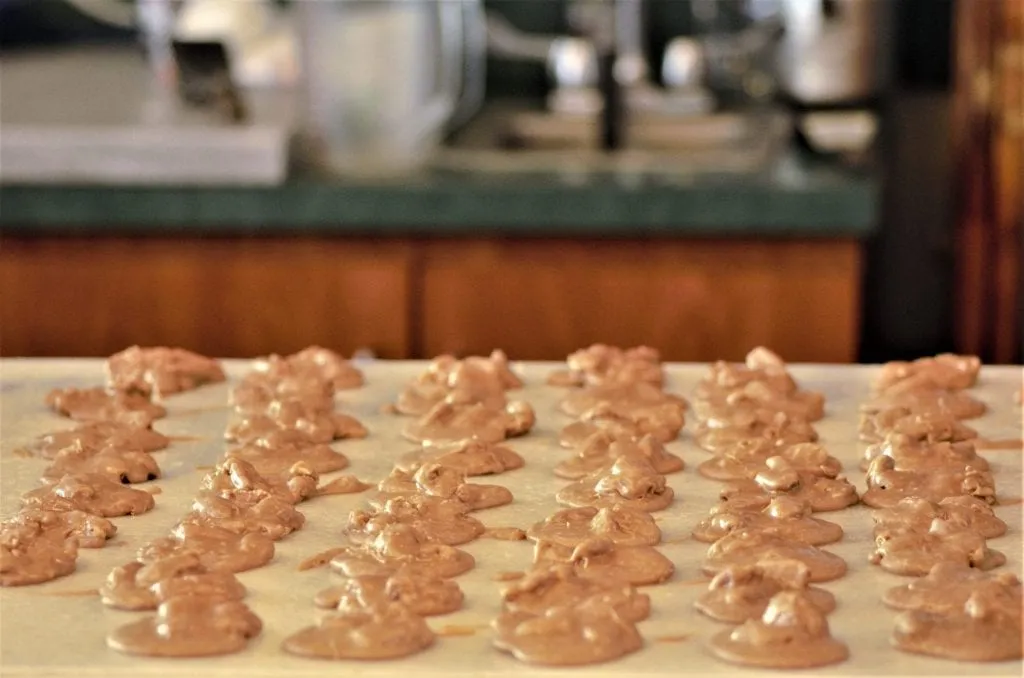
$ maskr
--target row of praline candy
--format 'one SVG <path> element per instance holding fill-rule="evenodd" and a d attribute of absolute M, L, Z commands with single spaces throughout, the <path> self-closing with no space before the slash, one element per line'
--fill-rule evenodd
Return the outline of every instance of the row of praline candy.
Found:
<path fill-rule="evenodd" d="M 170 446 L 172 439 L 152 429 L 153 421 L 167 416 L 168 410 L 154 399 L 153 391 L 117 390 L 111 378 L 106 385 L 85 388 L 69 387 L 50 390 L 44 398 L 45 405 L 61 416 L 78 423 L 75 427 L 43 434 L 19 448 L 18 453 L 25 457 L 46 459 L 50 462 L 41 474 L 42 485 L 23 494 L 19 513 L 4 520 L 0 527 L 4 564 L 0 579 L 1 586 L 37 585 L 75 573 L 80 548 L 103 548 L 118 531 L 113 519 L 146 513 L 155 507 L 154 493 L 131 486 L 160 479 L 162 472 L 153 454 Z M 108 359 L 117 364 L 120 353 Z"/>
<path fill-rule="evenodd" d="M 987 544 L 988 539 L 1004 536 L 1008 527 L 991 508 L 998 503 L 990 462 L 978 453 L 983 444 L 977 430 L 963 422 L 986 414 L 987 406 L 967 391 L 977 384 L 982 365 L 976 357 L 942 354 L 909 362 L 894 362 L 884 365 L 876 375 L 861 424 L 860 438 L 869 444 L 863 453 L 868 487 L 864 501 L 874 508 L 874 545 L 868 560 L 890 573 L 916 579 L 885 590 L 882 603 L 898 611 L 890 641 L 900 651 L 963 662 L 989 662 L 1022 658 L 1021 608 L 1023 599 L 1020 578 L 1003 568 L 1007 557 Z"/>
<path fill-rule="evenodd" d="M 502 613 L 494 620 L 495 646 L 526 663 L 553 666 L 579 666 L 613 661 L 643 649 L 645 641 L 637 625 L 651 614 L 651 597 L 638 588 L 661 585 L 672 577 L 675 565 L 656 548 L 662 536 L 652 514 L 672 509 L 676 497 L 667 477 L 683 470 L 684 461 L 665 447 L 678 438 L 685 424 L 686 400 L 665 390 L 665 372 L 657 352 L 647 347 L 624 349 L 597 344 L 568 355 L 565 368 L 549 374 L 548 385 L 565 389 L 557 409 L 572 420 L 559 431 L 558 445 L 570 453 L 553 467 L 555 476 L 570 482 L 555 493 L 555 501 L 564 508 L 528 529 L 528 535 L 534 542 L 534 569 L 504 590 Z"/>
<path fill-rule="evenodd" d="M 494 538 L 523 539 L 521 529 L 488 529 L 475 513 L 512 502 L 512 493 L 499 485 L 468 482 L 469 477 L 501 474 L 524 466 L 524 459 L 504 443 L 507 436 L 527 434 L 532 426 L 532 411 L 525 402 L 508 402 L 504 391 L 523 386 L 499 351 L 488 357 L 470 357 L 460 360 L 445 355 L 434 359 L 399 392 L 396 402 L 385 407 L 385 411 L 410 418 L 401 428 L 403 437 L 419 446 L 396 459 L 392 469 L 360 508 L 352 512 L 343 533 L 346 542 L 311 559 L 311 565 L 328 564 L 340 583 L 318 592 L 313 604 L 331 610 L 311 626 L 301 629 L 284 641 L 283 650 L 298 656 L 339 661 L 400 659 L 428 651 L 449 631 L 462 636 L 463 628 L 448 625 L 435 632 L 426 619 L 455 613 L 464 606 L 464 594 L 456 579 L 476 567 L 475 558 L 460 547 L 489 533 Z"/>
<path fill-rule="evenodd" d="M 760 346 L 749 353 L 744 364 L 714 363 L 694 394 L 693 405 L 698 420 L 693 431 L 694 443 L 712 455 L 697 467 L 702 476 L 727 483 L 719 494 L 719 502 L 693 530 L 694 540 L 711 542 L 702 566 L 703 573 L 713 577 L 694 605 L 703 616 L 734 626 L 714 633 L 708 642 L 711 655 L 729 664 L 778 669 L 805 669 L 843 662 L 850 655 L 846 644 L 831 635 L 827 617 L 838 605 L 832 593 L 816 584 L 844 577 L 848 568 L 842 557 L 818 547 L 843 539 L 843 528 L 814 514 L 845 509 L 858 501 L 856 490 L 841 474 L 842 464 L 829 453 L 812 424 L 826 416 L 823 394 L 801 389 L 779 356 Z"/>

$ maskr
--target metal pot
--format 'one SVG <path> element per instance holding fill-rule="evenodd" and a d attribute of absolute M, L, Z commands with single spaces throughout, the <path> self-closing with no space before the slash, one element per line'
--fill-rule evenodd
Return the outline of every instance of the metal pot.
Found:
<path fill-rule="evenodd" d="M 777 0 L 785 30 L 778 47 L 777 64 L 779 84 L 782 91 L 797 102 L 809 106 L 832 106 L 871 100 L 882 92 L 888 83 L 891 69 L 893 14 L 895 3 L 889 0 Z"/>

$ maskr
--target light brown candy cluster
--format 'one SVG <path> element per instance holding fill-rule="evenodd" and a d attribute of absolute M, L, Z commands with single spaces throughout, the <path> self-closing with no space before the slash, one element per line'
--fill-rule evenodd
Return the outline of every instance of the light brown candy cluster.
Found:
<path fill-rule="evenodd" d="M 505 392 L 522 387 L 522 381 L 511 369 L 504 353 L 495 350 L 489 357 L 469 357 L 462 360 L 446 355 L 434 359 L 423 372 L 403 389 L 392 409 L 395 413 L 415 417 L 402 428 L 403 437 L 425 446 L 446 446 L 472 440 L 484 443 L 496 443 L 528 433 L 535 423 L 535 415 L 528 403 L 508 399 Z"/>
<path fill-rule="evenodd" d="M 183 349 L 159 347 L 145 348 L 134 346 L 110 357 L 106 364 L 106 382 L 103 386 L 55 389 L 46 395 L 44 403 L 58 414 L 78 423 L 75 427 L 46 434 L 20 448 L 23 454 L 48 461 L 40 471 L 41 486 L 25 493 L 22 498 L 23 510 L 0 523 L 0 586 L 39 584 L 74 572 L 79 548 L 101 548 L 118 531 L 111 518 L 142 514 L 155 507 L 153 493 L 132 486 L 158 479 L 162 472 L 153 454 L 169 446 L 171 440 L 152 428 L 153 422 L 167 415 L 167 408 L 153 400 L 224 380 L 224 373 L 218 362 Z"/>
<path fill-rule="evenodd" d="M 362 374 L 349 361 L 325 349 L 313 346 L 285 358 L 274 355 L 256 362 L 255 367 L 231 392 L 230 401 L 234 411 L 225 432 L 225 440 L 245 445 L 272 446 L 289 442 L 305 446 L 330 443 L 336 440 L 365 437 L 368 431 L 355 417 L 334 410 L 334 394 L 336 390 L 357 388 L 363 384 Z"/>
<path fill-rule="evenodd" d="M 619 383 L 644 383 L 659 387 L 665 382 L 659 351 L 651 347 L 641 346 L 626 349 L 600 344 L 594 344 L 588 347 L 580 349 L 569 355 L 566 360 L 567 368 L 554 371 L 548 378 L 548 385 L 564 387 L 580 387 Z"/>
<path fill-rule="evenodd" d="M 524 402 L 507 400 L 505 392 L 522 386 L 503 353 L 496 351 L 487 357 L 438 357 L 400 392 L 392 411 L 413 418 L 403 429 L 403 436 L 420 444 L 419 448 L 400 456 L 388 476 L 380 481 L 365 508 L 351 512 L 344 533 L 345 543 L 314 558 L 329 565 L 341 582 L 318 593 L 313 604 L 331 611 L 314 624 L 285 638 L 283 650 L 297 656 L 338 660 L 387 660 L 423 652 L 436 642 L 436 636 L 423 618 L 453 613 L 463 606 L 463 591 L 453 579 L 473 569 L 474 557 L 459 547 L 483 536 L 488 529 L 473 513 L 512 502 L 512 494 L 501 485 L 472 482 L 476 476 L 496 475 L 522 467 L 525 460 L 505 444 L 506 438 L 528 433 L 533 424 L 533 410 Z"/>
<path fill-rule="evenodd" d="M 955 561 L 940 561 L 933 565 L 926 575 L 901 586 L 891 588 L 883 596 L 883 603 L 901 612 L 896 619 L 892 638 L 895 646 L 904 651 L 960 661 L 986 662 L 1020 659 L 1022 650 L 1021 614 L 1024 595 L 1019 578 L 1011 572 L 986 572 Z"/>
<path fill-rule="evenodd" d="M 407 385 L 400 393 L 394 405 L 395 413 L 410 416 L 422 416 L 448 397 L 461 402 L 477 402 L 500 409 L 507 404 L 506 391 L 520 389 L 524 384 L 511 368 L 507 356 L 499 349 L 487 357 L 471 356 L 461 360 L 449 355 L 443 355 L 433 359 L 425 370 Z"/>
<path fill-rule="evenodd" d="M 157 399 L 198 388 L 207 384 L 222 382 L 227 378 L 218 360 L 179 348 L 156 347 L 148 348 L 132 346 L 110 357 L 106 362 L 107 385 L 112 391 L 139 394 Z"/>
<path fill-rule="evenodd" d="M 977 383 L 981 364 L 977 357 L 944 354 L 911 362 L 891 362 L 882 367 L 874 382 L 871 400 L 862 407 L 860 436 L 868 444 L 863 457 L 867 488 L 862 500 L 873 508 L 875 545 L 868 560 L 891 573 L 917 578 L 908 584 L 892 588 L 883 595 L 884 603 L 904 612 L 896 619 L 891 641 L 901 651 L 960 661 L 998 661 L 1021 658 L 1021 588 L 1016 575 L 989 573 L 1007 562 L 1004 554 L 988 546 L 987 540 L 1004 535 L 1008 528 L 991 507 L 997 503 L 994 478 L 988 460 L 978 451 L 979 431 L 961 421 L 985 415 L 986 406 L 966 392 Z"/>
<path fill-rule="evenodd" d="M 848 570 L 844 559 L 818 547 L 843 538 L 841 526 L 812 514 L 842 510 L 858 502 L 857 490 L 843 477 L 841 463 L 828 453 L 826 442 L 820 440 L 812 423 L 825 416 L 825 401 L 821 393 L 801 390 L 781 359 L 766 348 L 755 348 L 742 364 L 716 362 L 696 391 L 692 407 L 697 419 L 694 440 L 712 455 L 697 467 L 700 475 L 724 483 L 719 504 L 693 528 L 693 538 L 710 544 L 701 570 L 712 577 L 708 589 L 695 602 L 696 610 L 711 619 L 739 625 L 714 636 L 709 643 L 714 656 L 729 663 L 770 668 L 805 668 L 842 662 L 848 655 L 846 645 L 830 636 L 826 616 L 837 607 L 833 595 L 811 584 L 841 578 Z"/>

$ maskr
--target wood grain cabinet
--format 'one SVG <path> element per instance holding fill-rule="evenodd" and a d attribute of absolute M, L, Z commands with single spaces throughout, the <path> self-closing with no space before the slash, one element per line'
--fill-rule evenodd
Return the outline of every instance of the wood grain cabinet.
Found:
<path fill-rule="evenodd" d="M 774 347 L 791 361 L 844 362 L 855 361 L 859 328 L 860 245 L 854 241 L 635 240 L 542 240 L 435 241 L 427 245 L 423 254 L 423 354 L 482 352 L 496 346 L 521 359 L 561 358 L 577 348 L 595 342 L 623 345 L 647 344 L 658 348 L 666 359 L 692 361 L 739 359 L 756 343 Z"/>
<path fill-rule="evenodd" d="M 423 358 L 443 353 L 484 353 L 500 346 L 516 359 L 560 359 L 577 348 L 597 341 L 622 345 L 648 344 L 660 349 L 667 360 L 739 359 L 754 344 L 770 345 L 792 361 L 845 362 L 855 360 L 859 328 L 860 244 L 852 240 L 638 240 L 438 238 L 423 239 L 285 238 L 4 238 L 0 246 L 0 346 L 3 356 L 102 356 L 134 343 L 180 345 L 213 355 L 244 356 L 293 351 L 314 342 L 348 353 L 368 347 L 384 358 Z"/>
<path fill-rule="evenodd" d="M 1022 261 L 1024 246 L 1024 0 L 990 0 L 983 2 L 957 2 L 955 33 L 956 78 L 953 95 L 956 216 L 956 349 L 978 355 L 987 362 L 1016 363 L 1021 361 L 1024 308 Z"/>
<path fill-rule="evenodd" d="M 315 342 L 349 353 L 359 348 L 370 348 L 384 358 L 406 358 L 410 351 L 409 303 L 411 249 L 406 242 L 319 238 L 184 238 L 4 238 L 0 244 L 0 345 L 3 355 L 103 356 L 133 343 L 179 345 L 218 356 L 246 356 L 293 351 Z"/>

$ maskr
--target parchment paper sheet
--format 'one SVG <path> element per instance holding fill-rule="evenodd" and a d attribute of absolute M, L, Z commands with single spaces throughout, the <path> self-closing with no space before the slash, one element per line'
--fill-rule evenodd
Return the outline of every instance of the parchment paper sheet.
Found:
<path fill-rule="evenodd" d="M 284 654 L 279 648 L 282 638 L 315 620 L 312 594 L 337 580 L 327 568 L 298 572 L 299 562 L 340 542 L 340 533 L 349 511 L 362 503 L 361 495 L 322 497 L 298 506 L 307 516 L 306 528 L 277 543 L 276 559 L 266 567 L 239 576 L 251 593 L 247 601 L 264 622 L 264 631 L 244 653 L 221 658 L 188 660 L 137 660 L 106 649 L 105 633 L 139 614 L 106 609 L 89 591 L 98 587 L 111 567 L 129 561 L 138 547 L 164 533 L 184 514 L 203 474 L 223 454 L 227 384 L 169 398 L 170 416 L 155 425 L 161 432 L 182 437 L 156 456 L 163 471 L 156 509 L 147 515 L 116 520 L 120 531 L 112 544 L 101 550 L 82 550 L 76 574 L 41 586 L 0 589 L 0 673 L 5 676 L 247 676 L 360 676 L 403 675 L 413 678 L 449 675 L 779 675 L 737 668 L 714 660 L 705 648 L 707 638 L 725 627 L 694 612 L 691 601 L 705 588 L 698 567 L 707 546 L 689 539 L 689 531 L 714 502 L 720 484 L 697 475 L 695 466 L 707 456 L 685 435 L 669 447 L 686 459 L 687 469 L 668 478 L 677 495 L 674 505 L 657 515 L 664 534 L 663 552 L 674 561 L 678 572 L 668 584 L 644 589 L 652 596 L 653 616 L 639 625 L 647 648 L 620 661 L 600 666 L 557 670 L 527 667 L 492 649 L 487 625 L 498 609 L 500 584 L 494 575 L 528 567 L 532 543 L 482 539 L 464 547 L 477 558 L 478 567 L 458 580 L 467 597 L 464 610 L 429 621 L 443 635 L 431 650 L 401 662 L 367 663 L 305 660 Z M 821 516 L 842 524 L 847 536 L 841 543 L 825 547 L 848 560 L 849 574 L 824 586 L 836 595 L 840 607 L 829 617 L 833 634 L 850 645 L 851 660 L 835 667 L 808 671 L 813 675 L 1022 675 L 1022 663 L 959 664 L 899 653 L 888 642 L 893 615 L 878 599 L 887 587 L 908 581 L 867 563 L 872 524 L 866 507 L 859 506 Z M 40 434 L 73 425 L 44 409 L 42 398 L 51 387 L 99 385 L 104 379 L 99 360 L 7 360 L 0 362 L 0 512 L 6 518 L 18 509 L 20 494 L 34 485 L 46 461 L 15 456 L 13 450 Z M 552 363 L 518 363 L 528 387 L 511 395 L 531 402 L 539 418 L 532 434 L 509 443 L 528 460 L 524 469 L 477 481 L 503 484 L 515 494 L 514 504 L 476 514 L 490 527 L 525 527 L 559 509 L 552 496 L 563 484 L 550 469 L 568 453 L 557 446 L 556 433 L 569 419 L 554 409 L 564 390 L 542 385 Z M 397 455 L 414 448 L 397 433 L 406 419 L 380 412 L 381 405 L 393 400 L 400 387 L 424 368 L 424 362 L 362 362 L 368 386 L 339 394 L 339 407 L 364 421 L 372 433 L 367 439 L 336 444 L 353 462 L 346 472 L 374 482 L 385 476 Z M 865 486 L 856 462 L 864 446 L 856 441 L 857 404 L 865 399 L 875 367 L 794 365 L 791 370 L 804 387 L 825 392 L 829 416 L 816 425 L 831 453 L 840 459 L 859 490 Z M 1021 409 L 1013 399 L 1023 380 L 1021 367 L 985 367 L 975 395 L 991 405 L 991 414 L 970 423 L 991 439 L 1012 440 L 1021 438 Z M 995 511 L 1010 525 L 1009 534 L 989 543 L 1007 554 L 1009 570 L 1022 574 L 1021 449 L 988 451 L 1002 503 Z M 707 365 L 669 365 L 669 389 L 689 396 Z M 245 361 L 228 361 L 229 374 L 236 378 L 249 368 Z"/>

